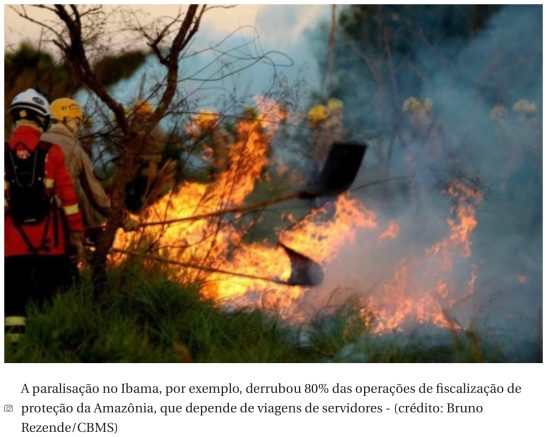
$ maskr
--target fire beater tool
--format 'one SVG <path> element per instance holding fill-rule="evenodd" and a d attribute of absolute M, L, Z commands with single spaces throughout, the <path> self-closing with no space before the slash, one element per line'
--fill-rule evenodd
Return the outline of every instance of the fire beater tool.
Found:
<path fill-rule="evenodd" d="M 297 199 L 313 199 L 321 197 L 327 197 L 336 196 L 349 189 L 356 177 L 367 149 L 367 144 L 351 143 L 341 143 L 335 142 L 332 145 L 324 165 L 317 182 L 317 186 L 312 188 L 258 202 L 248 205 L 231 208 L 190 216 L 161 221 L 140 223 L 138 227 L 144 227 L 166 225 L 187 221 L 192 221 L 201 220 L 231 214 L 244 213 L 287 201 Z"/>
<path fill-rule="evenodd" d="M 327 159 L 318 179 L 316 187 L 245 206 L 226 209 L 197 215 L 158 222 L 148 222 L 140 224 L 140 227 L 167 225 L 179 222 L 205 219 L 233 213 L 243 213 L 286 201 L 294 199 L 311 199 L 336 196 L 349 189 L 355 179 L 360 167 L 367 148 L 366 144 L 335 142 L 331 147 Z M 271 282 L 281 285 L 313 287 L 321 284 L 324 278 L 322 267 L 312 259 L 286 246 L 281 241 L 277 244 L 284 249 L 290 261 L 291 267 L 291 276 L 287 279 L 276 278 L 230 271 L 186 262 L 171 260 L 156 256 L 137 253 L 121 249 L 113 249 L 113 251 L 130 255 L 134 255 L 154 261 L 215 273 Z"/>
<path fill-rule="evenodd" d="M 291 275 L 287 280 L 276 277 L 270 277 L 231 271 L 219 268 L 195 264 L 189 262 L 172 260 L 153 255 L 149 255 L 117 248 L 113 248 L 111 251 L 128 255 L 140 257 L 147 260 L 189 268 L 214 273 L 239 277 L 248 279 L 259 280 L 287 286 L 294 286 L 313 287 L 321 284 L 324 278 L 322 267 L 317 263 L 309 258 L 279 243 L 288 255 L 291 266 Z"/>

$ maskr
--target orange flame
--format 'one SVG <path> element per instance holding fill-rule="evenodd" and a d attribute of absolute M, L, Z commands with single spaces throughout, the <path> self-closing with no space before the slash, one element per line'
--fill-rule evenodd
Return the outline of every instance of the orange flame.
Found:
<path fill-rule="evenodd" d="M 391 220 L 387 228 L 378 238 L 379 242 L 382 242 L 386 240 L 391 240 L 395 239 L 398 235 L 400 229 L 398 223 L 392 220 Z"/>
<path fill-rule="evenodd" d="M 380 295 L 376 298 L 371 298 L 368 303 L 378 323 L 374 328 L 376 332 L 390 331 L 400 329 L 407 320 L 423 324 L 428 323 L 447 328 L 459 329 L 458 323 L 450 317 L 449 310 L 472 297 L 474 293 L 477 279 L 477 264 L 471 264 L 469 278 L 462 287 L 453 280 L 454 259 L 471 257 L 471 235 L 477 224 L 474 206 L 482 200 L 482 194 L 458 182 L 451 185 L 448 192 L 457 202 L 452 209 L 454 216 L 448 219 L 449 233 L 446 237 L 427 248 L 423 256 L 416 255 L 401 262 L 392 279 L 382 284 Z"/>
<path fill-rule="evenodd" d="M 483 198 L 482 193 L 456 181 L 447 192 L 454 201 L 448 221 L 449 234 L 420 253 L 400 260 L 390 276 L 379 281 L 375 292 L 363 298 L 363 315 L 367 326 L 377 333 L 403 329 L 408 322 L 434 325 L 455 329 L 461 327 L 449 314 L 449 310 L 474 295 L 477 276 L 477 265 L 469 264 L 470 273 L 465 284 L 453 278 L 453 269 L 457 261 L 472 257 L 471 236 L 477 225 L 476 208 Z M 291 276 L 292 270 L 288 256 L 282 248 L 265 242 L 245 243 L 241 232 L 226 216 L 147 227 L 144 231 L 126 234 L 120 231 L 114 246 L 123 248 L 136 247 L 149 249 L 166 258 L 253 276 L 269 277 L 283 281 Z M 159 200 L 146 211 L 142 218 L 144 222 L 167 220 L 213 212 L 243 204 L 265 172 L 270 144 L 279 124 L 288 115 L 278 104 L 258 97 L 256 104 L 260 111 L 256 118 L 239 120 L 235 126 L 237 140 L 228 146 L 228 167 L 210 183 L 186 182 L 175 192 Z M 390 241 L 399 241 L 400 225 L 394 220 L 380 224 L 375 212 L 348 195 L 341 195 L 336 200 L 316 209 L 306 217 L 279 235 L 280 242 L 326 267 L 336 260 L 344 247 L 356 245 L 358 232 L 372 233 L 379 244 L 373 250 Z M 174 266 L 173 275 L 176 280 L 202 279 L 204 295 L 244 305 L 251 304 L 278 310 L 280 314 L 298 320 L 303 317 L 297 307 L 307 290 L 302 287 L 277 284 L 261 280 Z M 229 218 L 239 219 L 235 214 Z"/>

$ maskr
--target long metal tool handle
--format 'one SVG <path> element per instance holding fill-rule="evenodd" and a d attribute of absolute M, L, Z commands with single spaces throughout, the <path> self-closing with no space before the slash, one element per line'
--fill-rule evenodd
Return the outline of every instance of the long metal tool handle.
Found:
<path fill-rule="evenodd" d="M 163 225 L 167 225 L 179 222 L 194 220 L 201 220 L 234 213 L 242 213 L 279 203 L 294 199 L 303 198 L 304 194 L 302 192 L 298 193 L 294 193 L 276 198 L 258 202 L 250 205 L 231 208 L 186 217 L 178 218 L 162 221 L 152 222 L 148 222 L 140 224 L 140 227 Z"/>
<path fill-rule="evenodd" d="M 358 172 L 368 145 L 349 143 L 333 143 L 326 161 L 320 176 L 320 182 L 319 187 L 315 190 L 304 190 L 286 195 L 258 202 L 250 205 L 231 208 L 185 217 L 161 221 L 141 223 L 138 227 L 169 225 L 175 223 L 196 220 L 201 220 L 221 216 L 226 214 L 246 212 L 295 199 L 310 199 L 327 196 L 335 196 L 349 189 Z M 100 229 L 104 226 L 95 226 L 87 229 Z"/>
<path fill-rule="evenodd" d="M 201 214 L 160 221 L 142 223 L 137 226 L 141 228 L 143 227 L 167 225 L 181 222 L 201 220 L 220 216 L 233 213 L 242 213 L 291 200 L 298 199 L 308 199 L 328 195 L 331 193 L 315 193 L 303 191 L 266 200 L 254 203 L 250 205 L 231 208 Z M 98 226 L 87 227 L 88 230 L 95 230 L 104 228 L 105 224 Z"/>
<path fill-rule="evenodd" d="M 113 248 L 112 251 L 123 254 L 137 256 L 148 260 L 194 269 L 196 269 L 208 272 L 240 277 L 248 279 L 264 281 L 286 286 L 299 285 L 277 278 L 271 278 L 262 276 L 230 271 L 206 266 L 202 266 L 195 264 L 186 262 L 171 260 L 156 256 L 142 254 L 135 252 L 117 248 Z"/>

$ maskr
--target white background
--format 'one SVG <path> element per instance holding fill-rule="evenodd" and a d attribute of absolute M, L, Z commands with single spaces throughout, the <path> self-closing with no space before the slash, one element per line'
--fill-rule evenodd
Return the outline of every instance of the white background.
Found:
<path fill-rule="evenodd" d="M 145 364 L 2 364 L 0 368 L 0 429 L 4 436 L 20 435 L 21 422 L 49 424 L 80 421 L 101 422 L 117 421 L 120 436 L 139 436 L 152 435 L 165 437 L 189 435 L 260 436 L 300 435 L 325 436 L 354 434 L 394 436 L 400 434 L 411 436 L 535 436 L 548 435 L 549 427 L 548 413 L 549 373 L 548 364 L 415 364 L 310 364 L 306 365 L 214 364 L 149 365 Z M 364 397 L 356 395 L 279 395 L 208 396 L 136 396 L 118 395 L 94 396 L 53 395 L 37 397 L 21 393 L 22 385 L 54 385 L 62 382 L 71 385 L 119 385 L 123 382 L 138 385 L 215 385 L 231 383 L 245 386 L 251 382 L 258 385 L 275 385 L 279 382 L 290 385 L 310 383 L 356 385 L 418 385 L 422 383 L 456 385 L 465 382 L 476 385 L 508 385 L 513 382 L 522 386 L 522 393 L 518 395 L 411 395 L 371 395 Z M 21 405 L 26 404 L 61 404 L 77 406 L 80 402 L 110 404 L 148 403 L 158 408 L 163 404 L 186 404 L 192 402 L 199 404 L 223 404 L 227 401 L 239 405 L 245 402 L 255 404 L 304 405 L 311 401 L 319 405 L 357 403 L 368 405 L 379 404 L 392 409 L 395 403 L 408 404 L 426 402 L 438 405 L 449 403 L 483 405 L 484 413 L 467 415 L 427 414 L 396 415 L 391 412 L 380 414 L 348 414 L 334 415 L 308 414 L 275 416 L 271 414 L 190 416 L 186 414 L 163 417 L 159 415 L 120 415 L 116 418 L 109 415 L 68 416 L 40 415 L 21 417 Z M 3 412 L 6 404 L 14 405 L 13 413 Z M 544 30 L 546 48 L 548 30 Z M 544 182 L 547 188 L 547 175 L 545 171 Z M 546 307 L 543 320 L 548 320 Z M 548 218 L 544 213 L 545 227 Z M 547 189 L 543 197 L 547 201 Z"/>
<path fill-rule="evenodd" d="M 8 365 L 2 367 L 4 379 L 0 403 L 14 404 L 14 413 L 1 413 L 1 428 L 7 436 L 18 435 L 23 421 L 33 424 L 49 424 L 81 422 L 117 422 L 120 436 L 156 435 L 165 437 L 199 433 L 203 435 L 255 436 L 306 435 L 330 436 L 341 433 L 371 435 L 376 431 L 391 436 L 403 433 L 413 436 L 515 435 L 540 436 L 548 426 L 546 395 L 548 388 L 544 366 L 535 364 L 525 365 L 495 364 L 467 365 L 444 364 L 438 365 L 378 365 L 374 364 L 262 365 L 237 364 L 133 365 L 94 364 L 66 365 L 57 364 L 27 365 Z M 53 385 L 63 382 L 67 384 L 119 385 L 123 382 L 138 385 L 152 384 L 164 389 L 165 385 L 221 385 L 230 383 L 244 387 L 251 382 L 257 385 L 296 385 L 312 383 L 351 385 L 418 385 L 422 383 L 456 385 L 467 382 L 473 385 L 508 385 L 513 382 L 522 386 L 522 394 L 482 395 L 359 395 L 355 394 L 247 395 L 170 395 L 85 395 L 42 395 L 20 394 L 23 382 L 31 385 Z M 241 404 L 305 405 L 310 402 L 319 405 L 343 405 L 356 402 L 361 405 L 381 405 L 392 410 L 381 414 L 288 414 L 277 417 L 273 414 L 197 415 L 180 414 L 171 416 L 130 414 L 114 416 L 106 414 L 56 416 L 52 414 L 21 416 L 21 405 L 77 405 L 81 402 L 91 404 L 123 405 L 147 403 L 160 409 L 161 405 L 185 405 L 191 402 L 204 405 Z M 393 414 L 394 404 L 409 405 L 423 403 L 445 406 L 447 402 L 465 405 L 482 405 L 482 414 Z"/>

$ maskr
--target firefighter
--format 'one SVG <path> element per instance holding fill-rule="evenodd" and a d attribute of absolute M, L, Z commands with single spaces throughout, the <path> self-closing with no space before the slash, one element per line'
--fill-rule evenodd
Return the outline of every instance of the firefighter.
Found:
<path fill-rule="evenodd" d="M 24 331 L 26 318 L 26 305 L 31 299 L 40 304 L 51 299 L 60 287 L 68 284 L 67 273 L 70 263 L 67 251 L 67 244 L 74 248 L 77 258 L 83 254 L 83 235 L 84 229 L 76 192 L 72 179 L 65 166 L 63 149 L 58 145 L 41 141 L 41 136 L 49 123 L 50 111 L 47 99 L 32 88 L 15 96 L 9 109 L 14 125 L 13 133 L 5 145 L 5 327 L 8 341 L 18 341 Z M 65 233 L 63 215 L 64 213 L 69 233 Z M 56 204 L 56 197 L 61 202 L 61 208 Z"/>
<path fill-rule="evenodd" d="M 83 121 L 83 111 L 77 102 L 68 98 L 60 98 L 52 102 L 50 106 L 52 125 L 46 133 L 42 135 L 41 140 L 60 145 L 65 155 L 65 164 L 72 178 L 77 192 L 85 227 L 96 227 L 102 224 L 109 214 L 111 203 L 109 198 L 95 175 L 93 165 L 91 160 L 80 144 L 78 137 Z"/>
<path fill-rule="evenodd" d="M 83 123 L 84 115 L 81 107 L 75 100 L 67 98 L 60 98 L 52 102 L 50 106 L 52 125 L 42 136 L 42 140 L 60 145 L 65 155 L 65 164 L 72 178 L 78 195 L 80 207 L 87 233 L 93 243 L 97 240 L 98 232 L 96 232 L 110 214 L 111 202 L 103 187 L 95 175 L 93 163 L 88 155 L 79 142 L 78 137 Z M 123 225 L 124 231 L 134 231 L 139 224 L 127 214 Z M 87 229 L 92 228 L 93 232 Z"/>

